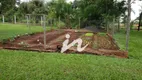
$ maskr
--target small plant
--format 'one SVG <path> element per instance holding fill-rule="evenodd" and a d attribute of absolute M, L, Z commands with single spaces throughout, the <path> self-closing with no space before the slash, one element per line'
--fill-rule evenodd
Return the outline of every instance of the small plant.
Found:
<path fill-rule="evenodd" d="M 15 40 L 15 38 L 13 37 L 9 39 L 10 41 L 11 42 Z"/>
<path fill-rule="evenodd" d="M 32 35 L 31 36 L 35 34 L 36 33 L 31 33 L 28 35 Z"/>
<path fill-rule="evenodd" d="M 93 45 L 93 49 L 97 49 L 98 47 L 96 42 L 94 42 Z"/>
<path fill-rule="evenodd" d="M 25 35 L 28 35 L 28 33 L 25 33 Z"/>
<path fill-rule="evenodd" d="M 8 39 L 4 39 L 0 42 L 3 44 L 6 44 L 8 41 Z"/>
<path fill-rule="evenodd" d="M 106 36 L 106 33 L 99 33 L 100 36 Z"/>
<path fill-rule="evenodd" d="M 18 43 L 18 45 L 23 46 L 21 47 L 25 48 L 29 47 L 29 43 L 28 45 L 27 43 L 22 41 L 23 42 Z"/>
<path fill-rule="evenodd" d="M 12 37 L 8 39 L 4 39 L 0 42 L 3 44 L 7 44 L 5 43 L 11 42 L 15 40 L 15 37 Z"/>
<path fill-rule="evenodd" d="M 86 33 L 85 36 L 91 37 L 95 34 L 92 33 Z"/>

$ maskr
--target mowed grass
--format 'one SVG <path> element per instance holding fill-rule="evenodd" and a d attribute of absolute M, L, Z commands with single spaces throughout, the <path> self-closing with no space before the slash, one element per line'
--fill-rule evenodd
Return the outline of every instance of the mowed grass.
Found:
<path fill-rule="evenodd" d="M 142 60 L 142 48 L 141 50 L 142 44 L 142 31 L 131 30 L 130 34 L 129 47 L 129 58 Z M 125 43 L 126 45 L 125 41 L 126 43 L 126 38 L 125 31 L 122 30 L 121 32 L 116 34 L 115 37 L 116 40 L 118 44 L 122 50 L 125 50 Z"/>
<path fill-rule="evenodd" d="M 9 23 L 5 24 L 0 23 L 0 40 L 5 39 L 11 38 L 16 36 L 19 35 L 23 35 L 27 33 L 41 32 L 43 31 L 43 27 L 41 26 L 32 26 L 31 24 L 30 28 L 26 26 L 28 25 L 24 24 L 7 24 Z M 50 27 L 47 27 L 47 30 L 50 30 Z"/>
<path fill-rule="evenodd" d="M 0 80 L 142 80 L 142 52 L 141 50 L 142 40 L 141 36 L 142 32 L 132 31 L 131 34 L 130 40 L 129 59 L 124 59 L 109 57 L 102 56 L 88 55 L 71 54 L 53 53 L 34 52 L 22 51 L 0 50 Z M 117 41 L 121 47 L 121 49 L 125 49 L 125 35 L 123 31 L 115 35 L 115 37 Z M 16 28 L 15 32 L 18 29 Z"/>

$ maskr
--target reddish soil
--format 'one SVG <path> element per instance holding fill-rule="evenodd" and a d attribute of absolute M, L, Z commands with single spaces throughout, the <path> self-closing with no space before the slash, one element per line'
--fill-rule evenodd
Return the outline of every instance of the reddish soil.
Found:
<path fill-rule="evenodd" d="M 65 39 L 65 34 L 71 34 L 70 43 L 74 40 L 80 37 L 81 38 L 83 39 L 83 46 L 89 43 L 89 46 L 82 52 L 81 53 L 76 50 L 76 46 L 74 46 L 65 52 L 68 53 L 75 53 L 84 54 L 82 53 L 91 54 L 99 55 L 114 56 L 123 58 L 127 58 L 127 52 L 123 51 L 120 51 L 119 48 L 115 42 L 115 40 L 109 35 L 101 36 L 95 33 L 94 34 L 93 36 L 85 36 L 85 33 L 89 32 L 85 30 L 77 30 L 69 29 L 63 30 L 64 29 L 60 30 L 54 30 L 46 33 L 46 40 L 47 44 L 46 49 L 44 49 L 43 40 L 43 33 L 39 33 L 28 35 L 21 36 L 14 39 L 16 40 L 12 41 L 8 41 L 5 45 L 4 43 L 2 46 L 4 49 L 21 50 L 35 51 L 52 52 L 56 52 L 61 50 L 62 44 Z M 1 47 L 1 43 L 0 45 Z"/>

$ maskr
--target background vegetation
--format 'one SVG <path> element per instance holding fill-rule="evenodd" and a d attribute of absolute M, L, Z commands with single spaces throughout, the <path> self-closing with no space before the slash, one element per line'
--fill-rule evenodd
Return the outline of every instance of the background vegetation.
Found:
<path fill-rule="evenodd" d="M 19 0 L 10 0 L 12 1 L 6 0 L 0 0 L 1 5 L 0 8 L 0 14 L 5 16 L 5 21 L 10 22 L 14 22 L 14 15 L 17 16 L 17 21 L 22 22 L 26 21 L 26 14 L 32 14 L 31 16 L 31 20 L 36 22 L 36 23 L 40 22 L 40 16 L 42 16 L 38 14 L 43 14 L 47 15 L 47 19 L 51 21 L 54 20 L 59 21 L 59 20 L 65 23 L 65 26 L 68 27 L 68 28 L 82 26 L 80 27 L 90 26 L 94 25 L 99 28 L 103 26 L 104 26 L 104 22 L 107 26 L 108 22 L 112 22 L 113 20 L 114 19 L 119 21 L 121 15 L 126 15 L 124 14 L 127 8 L 125 6 L 126 2 L 123 0 L 119 2 L 115 0 L 76 0 L 73 2 L 68 3 L 64 0 L 53 0 L 49 2 L 44 2 L 44 0 L 31 0 L 30 2 L 26 2 L 20 3 Z M 80 21 L 81 24 L 79 24 L 79 19 Z M 15 5 L 16 3 L 16 7 Z M 8 6 L 5 6 L 6 5 Z"/>

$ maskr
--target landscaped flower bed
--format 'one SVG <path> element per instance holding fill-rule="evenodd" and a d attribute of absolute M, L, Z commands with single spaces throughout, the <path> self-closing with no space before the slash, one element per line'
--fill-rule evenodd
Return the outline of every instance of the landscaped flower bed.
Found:
<path fill-rule="evenodd" d="M 69 44 L 73 42 L 75 40 L 79 38 L 81 38 L 83 41 L 82 46 L 86 46 L 84 45 L 89 44 L 86 48 L 86 49 L 81 52 L 78 52 L 77 49 L 76 50 L 78 44 L 76 44 L 65 52 L 66 53 L 79 53 L 83 54 L 85 53 L 90 54 L 103 55 L 110 56 L 114 56 L 126 58 L 127 56 L 127 52 L 123 51 L 120 51 L 119 48 L 115 42 L 114 39 L 111 39 L 111 36 L 106 34 L 102 34 L 89 32 L 82 30 L 78 30 L 69 29 L 65 30 L 54 30 L 46 33 L 46 50 L 44 47 L 43 37 L 43 33 L 37 33 L 32 35 L 26 34 L 28 35 L 19 36 L 15 38 L 13 39 L 15 40 L 6 40 L 6 42 L 3 46 L 3 48 L 8 49 L 25 50 L 36 51 L 53 52 L 59 52 L 61 50 L 62 44 L 66 39 L 65 36 L 66 34 L 70 34 L 71 36 L 69 40 Z"/>

